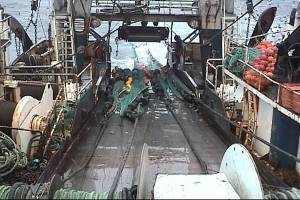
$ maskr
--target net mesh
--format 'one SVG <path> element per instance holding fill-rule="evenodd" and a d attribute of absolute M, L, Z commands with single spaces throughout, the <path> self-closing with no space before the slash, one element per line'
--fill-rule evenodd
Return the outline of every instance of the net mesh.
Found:
<path fill-rule="evenodd" d="M 116 112 L 120 114 L 122 116 L 124 116 L 128 110 L 130 104 L 131 104 L 136 100 L 138 100 L 138 98 L 143 96 L 143 92 L 147 87 L 144 82 L 144 74 L 142 70 L 138 69 L 133 69 L 131 75 L 133 80 L 130 86 L 126 85 L 124 81 L 118 81 L 114 84 L 113 91 L 114 100 L 116 105 Z M 143 111 L 142 107 L 137 105 L 137 106 L 134 110 L 138 113 L 142 113 Z"/>
<path fill-rule="evenodd" d="M 226 56 L 224 64 L 227 69 L 231 72 L 239 76 L 240 76 L 243 74 L 244 68 L 243 64 L 240 62 L 237 61 L 239 60 L 245 61 L 245 58 L 248 58 L 248 61 L 251 61 L 261 54 L 261 52 L 259 49 L 255 48 L 249 48 L 246 50 L 247 49 L 242 47 L 238 47 L 234 49 L 233 49 L 231 53 L 231 57 L 230 55 Z"/>

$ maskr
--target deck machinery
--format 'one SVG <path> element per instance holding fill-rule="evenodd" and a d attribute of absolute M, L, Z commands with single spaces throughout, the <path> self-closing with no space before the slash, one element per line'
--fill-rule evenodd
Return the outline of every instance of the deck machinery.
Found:
<path fill-rule="evenodd" d="M 10 64 L 8 55 L 11 36 L 12 16 L 1 19 L 0 76 L 0 115 L 1 147 L 0 172 L 4 186 L 0 186 L 0 195 L 4 198 L 85 198 L 89 199 L 114 198 L 169 198 L 163 194 L 173 192 L 162 183 L 170 184 L 173 179 L 183 178 L 186 187 L 194 180 L 201 181 L 205 179 L 209 185 L 222 179 L 231 179 L 232 173 L 224 172 L 224 165 L 221 161 L 229 143 L 217 134 L 219 130 L 206 120 L 203 112 L 197 103 L 200 97 L 202 79 L 197 76 L 205 73 L 205 62 L 210 57 L 222 57 L 223 51 L 221 30 L 235 20 L 233 1 L 221 1 L 217 0 L 205 1 L 120 1 L 92 0 L 68 1 L 52 0 L 51 4 L 49 40 L 43 41 L 33 46 Z M 130 71 L 121 70 L 123 75 L 117 77 L 112 73 L 111 48 L 111 35 L 117 31 L 120 39 L 130 42 L 156 42 L 165 41 L 169 53 L 167 67 L 152 72 L 151 85 L 144 85 L 144 80 L 140 78 L 141 91 L 135 85 L 142 70 Z M 173 22 L 186 22 L 193 29 L 187 37 L 182 39 L 185 45 L 185 56 L 189 61 L 174 62 Z M 247 198 L 249 188 L 240 191 L 234 181 L 229 180 L 229 184 L 220 186 L 229 198 Z M 235 163 L 235 151 L 244 154 L 255 178 L 259 179 L 252 160 L 241 145 L 230 147 L 228 162 Z M 281 183 L 259 166 L 259 172 L 264 184 L 283 187 Z M 104 22 L 108 23 L 108 32 L 104 35 L 97 33 L 96 28 L 101 29 Z M 280 195 L 297 195 L 298 190 L 281 190 Z M 124 116 L 120 115 L 123 106 L 119 99 L 128 101 Z M 118 82 L 124 84 L 117 95 L 113 95 Z M 116 29 L 111 28 L 114 21 L 121 21 L 122 25 Z M 261 188 L 261 198 L 271 188 Z M 216 172 L 216 176 L 200 176 L 190 174 L 211 174 Z M 161 27 L 162 22 L 171 24 L 171 28 Z M 183 197 L 194 197 L 188 192 L 182 192 Z M 131 98 L 127 98 L 133 91 L 139 91 Z M 185 71 L 174 69 L 181 64 Z M 129 117 L 127 109 L 133 111 Z M 120 111 L 115 103 L 122 106 Z M 92 42 L 89 33 L 95 38 Z M 144 110 L 143 114 L 139 116 L 140 110 Z M 149 26 L 151 21 L 155 26 Z M 194 42 L 197 37 L 200 42 Z M 159 80 L 162 76 L 167 79 Z"/>

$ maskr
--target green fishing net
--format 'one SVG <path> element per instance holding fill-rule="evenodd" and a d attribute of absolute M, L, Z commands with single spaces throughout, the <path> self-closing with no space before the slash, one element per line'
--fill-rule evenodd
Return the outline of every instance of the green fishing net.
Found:
<path fill-rule="evenodd" d="M 134 69 L 133 71 L 132 69 L 132 75 L 133 81 L 131 85 L 131 88 L 129 94 L 126 90 L 126 86 L 124 82 L 125 81 L 117 81 L 114 85 L 113 89 L 114 103 L 116 106 L 116 112 L 120 114 L 120 116 L 124 116 L 128 110 L 130 104 L 131 104 L 137 99 L 142 96 L 143 96 L 143 92 L 147 87 L 144 82 L 144 74 L 142 70 L 138 69 Z M 134 109 L 137 113 L 142 114 L 143 110 L 141 106 L 137 105 L 136 109 Z"/>
<path fill-rule="evenodd" d="M 178 98 L 182 100 L 185 98 L 185 95 L 189 94 L 191 95 L 192 93 L 188 87 L 171 71 L 167 72 L 164 77 L 161 77 L 159 71 L 155 71 L 153 74 L 153 83 L 157 83 L 156 84 L 162 91 L 167 98 L 171 98 L 170 97 L 171 92 L 173 94 Z"/>
<path fill-rule="evenodd" d="M 242 75 L 243 71 L 244 71 L 244 67 L 242 63 L 237 61 L 240 60 L 245 61 L 246 56 L 246 52 L 247 50 L 247 53 L 248 61 L 251 61 L 261 54 L 261 52 L 259 49 L 253 48 L 248 48 L 248 50 L 245 48 L 241 47 L 237 47 L 232 50 L 231 55 L 227 55 L 224 62 L 225 67 L 231 72 L 238 76 Z"/>
<path fill-rule="evenodd" d="M 144 111 L 142 106 L 141 100 L 144 96 L 144 92 L 149 87 L 145 85 L 145 71 L 139 68 L 143 68 L 147 69 L 147 75 L 146 79 L 152 77 L 151 84 L 157 88 L 168 98 L 170 98 L 170 94 L 173 94 L 179 98 L 183 100 L 188 93 L 188 96 L 191 92 L 177 77 L 172 70 L 161 74 L 161 67 L 163 67 L 152 55 L 149 49 L 146 54 L 148 55 L 146 61 L 145 59 L 139 60 L 135 47 L 134 49 L 134 57 L 135 57 L 133 70 L 125 69 L 120 69 L 119 73 L 120 79 L 114 84 L 112 94 L 113 92 L 115 113 L 117 113 L 121 116 L 126 116 L 128 117 L 134 113 L 133 115 L 141 115 Z M 131 87 L 127 85 L 125 80 L 128 80 L 128 77 L 132 77 Z"/>
<path fill-rule="evenodd" d="M 63 108 L 64 116 L 64 123 L 59 123 L 56 129 L 57 132 L 61 131 L 64 126 L 64 130 L 71 130 L 72 127 L 71 126 L 73 119 L 74 121 L 75 112 L 74 108 L 67 106 Z M 58 104 L 57 102 L 56 107 L 56 111 L 57 115 L 61 110 L 62 108 L 59 102 Z"/>

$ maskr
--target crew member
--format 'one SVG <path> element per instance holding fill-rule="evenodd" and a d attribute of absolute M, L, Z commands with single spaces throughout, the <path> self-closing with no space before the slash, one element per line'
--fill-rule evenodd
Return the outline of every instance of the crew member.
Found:
<path fill-rule="evenodd" d="M 100 60 L 102 60 L 102 61 L 106 59 L 106 56 L 107 46 L 105 41 L 99 41 L 95 43 L 96 47 L 95 52 L 95 57 Z"/>
<path fill-rule="evenodd" d="M 175 35 L 174 37 L 175 43 L 175 68 L 180 69 L 182 69 L 183 61 L 183 42 L 180 36 L 179 35 Z"/>
<path fill-rule="evenodd" d="M 117 81 L 121 79 L 120 71 L 120 68 L 118 66 L 114 66 L 116 67 L 112 70 L 112 75 L 116 82 Z"/>
<path fill-rule="evenodd" d="M 127 94 L 129 94 L 131 90 L 133 79 L 130 75 L 125 81 L 125 89 Z"/>

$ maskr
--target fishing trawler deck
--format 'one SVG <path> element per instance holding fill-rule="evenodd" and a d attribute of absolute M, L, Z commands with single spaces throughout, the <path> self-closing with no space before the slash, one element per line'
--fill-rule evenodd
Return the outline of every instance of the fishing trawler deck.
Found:
<path fill-rule="evenodd" d="M 153 95 L 145 114 L 140 118 L 136 126 L 130 121 L 121 118 L 115 113 L 108 121 L 107 127 L 103 133 L 99 133 L 99 119 L 94 119 L 89 123 L 88 127 L 84 132 L 82 138 L 71 153 L 65 168 L 65 178 L 82 167 L 89 157 L 91 150 L 95 148 L 95 151 L 88 166 L 65 183 L 65 188 L 69 188 L 87 191 L 108 192 L 118 171 L 118 167 L 123 160 L 122 157 L 128 146 L 128 140 L 135 134 L 132 146 L 122 174 L 119 178 L 118 191 L 125 187 L 129 188 L 138 181 L 138 166 L 147 160 L 141 159 L 142 149 L 145 142 L 148 146 L 148 162 L 147 169 L 143 177 L 147 177 L 145 184 L 149 192 L 154 184 L 156 175 L 161 173 L 174 174 L 199 174 L 206 173 L 192 151 L 190 145 L 193 145 L 197 155 L 206 163 L 207 167 L 208 173 L 214 173 L 218 172 L 222 157 L 226 149 L 226 145 L 217 135 L 207 122 L 191 107 L 177 99 L 173 101 L 175 108 L 174 117 L 168 110 L 164 102 Z M 95 141 L 99 134 L 103 134 L 99 143 L 95 145 Z M 186 139 L 185 134 L 192 139 L 192 144 Z"/>
<path fill-rule="evenodd" d="M 0 188 L 0 197 L 6 199 L 25 199 L 29 197 L 38 199 L 113 198 L 129 199 L 154 198 L 160 177 L 170 181 L 158 189 L 164 193 L 169 189 L 183 194 L 196 193 L 203 196 L 196 187 L 206 190 L 203 184 L 213 191 L 221 188 L 216 184 L 205 184 L 188 180 L 173 184 L 170 177 L 174 175 L 184 177 L 196 176 L 202 180 L 211 177 L 224 177 L 218 180 L 231 186 L 240 198 L 250 197 L 250 193 L 256 193 L 261 198 L 273 195 L 270 191 L 288 194 L 300 192 L 294 188 L 298 182 L 281 179 L 280 170 L 290 169 L 297 179 L 299 168 L 298 126 L 300 120 L 299 116 L 280 105 L 278 93 L 281 86 L 268 78 L 275 86 L 271 94 L 254 87 L 225 68 L 223 57 L 227 52 L 227 35 L 235 35 L 234 25 L 251 12 L 263 1 L 247 7 L 247 11 L 237 18 L 233 1 L 195 1 L 191 0 L 159 1 L 152 0 L 140 1 L 91 0 L 87 1 L 64 1 L 54 0 L 51 5 L 49 37 L 39 44 L 35 33 L 35 46 L 20 24 L 21 33 L 19 51 L 22 43 L 23 53 L 10 65 L 7 59 L 8 53 L 0 50 L 0 84 L 1 105 L 11 106 L 11 110 L 0 113 L 0 119 L 10 116 L 9 123 L 0 124 L 1 150 L 17 154 L 6 159 L 3 152 L 0 162 L 0 175 L 6 176 Z M 220 93 L 220 86 L 237 87 L 236 81 L 244 90 L 243 102 L 227 102 Z M 277 121 L 289 123 L 288 116 L 298 123 L 292 127 L 290 135 L 284 133 L 284 126 L 279 126 Z M 39 15 L 37 1 L 32 0 L 31 21 Z M 194 191 L 178 191 L 172 186 L 182 186 L 195 185 Z M 177 29 L 179 24 L 184 24 L 186 28 Z M 246 101 L 246 94 L 254 98 Z M 10 41 L 1 40 L 6 46 Z M 229 150 L 229 156 L 222 156 Z M 38 24 L 33 24 L 36 32 Z M 17 39 L 17 31 L 12 29 Z M 13 149 L 6 148 L 10 143 Z M 275 138 L 279 135 L 285 140 Z M 245 172 L 253 171 L 246 176 Z M 11 131 L 12 139 L 8 136 Z"/>

